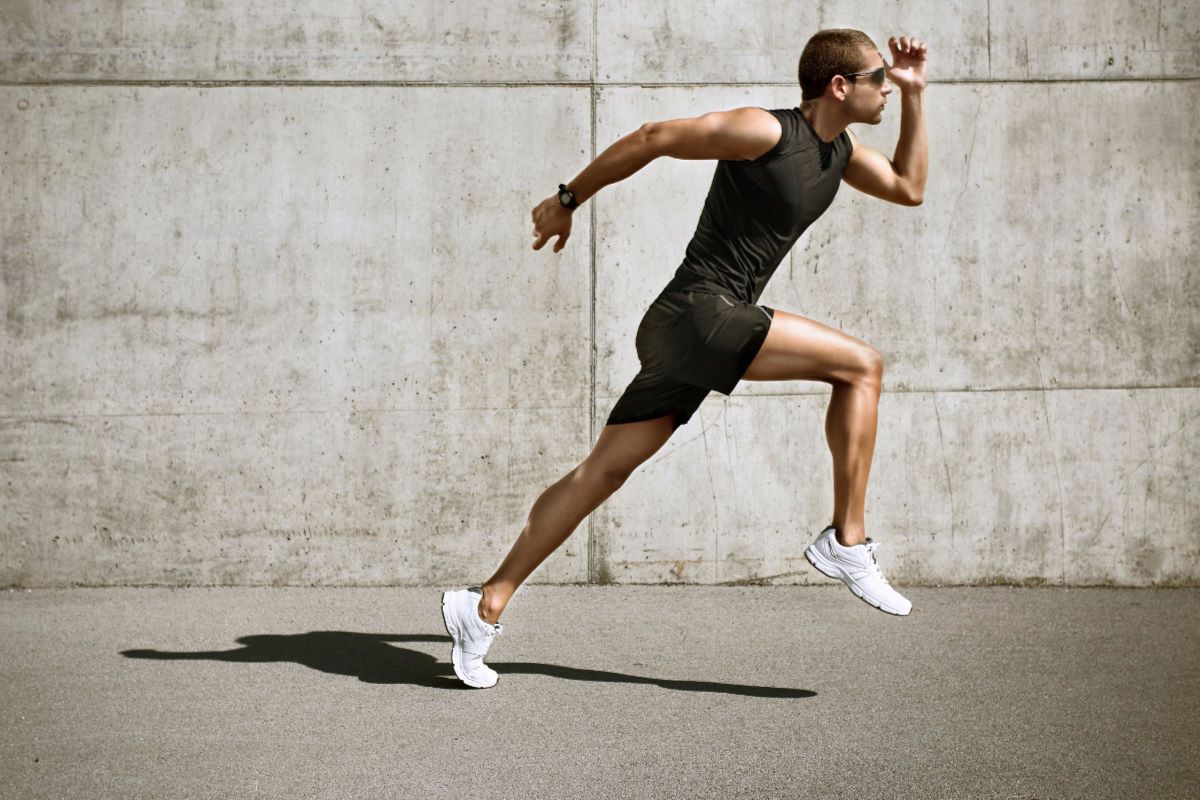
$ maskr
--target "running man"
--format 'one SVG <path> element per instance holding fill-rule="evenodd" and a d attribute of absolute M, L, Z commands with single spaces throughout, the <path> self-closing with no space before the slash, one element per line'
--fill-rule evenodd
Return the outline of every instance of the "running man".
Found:
<path fill-rule="evenodd" d="M 452 660 L 457 677 L 472 688 L 495 686 L 498 674 L 482 662 L 495 636 L 503 631 L 499 619 L 518 586 L 606 499 L 690 417 L 712 389 L 728 396 L 740 380 L 828 382 L 833 391 L 824 428 L 833 459 L 834 497 L 832 521 L 805 550 L 806 558 L 823 574 L 844 581 L 855 595 L 885 612 L 907 616 L 912 606 L 883 576 L 873 554 L 878 543 L 865 535 L 864 504 L 874 446 L 883 368 L 882 354 L 865 342 L 813 320 L 756 304 L 770 277 L 805 229 L 831 205 L 841 180 L 863 193 L 911 207 L 922 203 L 928 165 L 923 105 L 928 47 L 917 38 L 890 37 L 890 66 L 867 35 L 851 28 L 818 31 L 806 44 L 799 60 L 800 106 L 788 109 L 739 108 L 683 119 L 648 123 L 611 145 L 575 178 L 532 210 L 535 251 L 557 235 L 553 252 L 560 252 L 570 236 L 573 211 L 605 186 L 620 181 L 661 156 L 719 161 L 694 235 L 673 278 L 645 312 L 635 338 L 641 369 L 613 408 L 590 455 L 536 499 L 524 528 L 496 572 L 482 585 L 442 594 L 443 620 L 452 639 Z M 893 159 L 856 141 L 847 126 L 854 123 L 879 124 L 893 85 L 900 89 L 901 130 Z"/>

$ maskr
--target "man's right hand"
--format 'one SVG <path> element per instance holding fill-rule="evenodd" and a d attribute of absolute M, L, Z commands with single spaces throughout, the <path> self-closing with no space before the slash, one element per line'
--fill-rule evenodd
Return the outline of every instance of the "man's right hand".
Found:
<path fill-rule="evenodd" d="M 532 212 L 534 242 L 532 246 L 534 250 L 540 250 L 551 236 L 559 236 L 558 240 L 552 252 L 559 252 L 564 246 L 571 232 L 573 211 L 561 205 L 556 194 L 542 201 Z"/>

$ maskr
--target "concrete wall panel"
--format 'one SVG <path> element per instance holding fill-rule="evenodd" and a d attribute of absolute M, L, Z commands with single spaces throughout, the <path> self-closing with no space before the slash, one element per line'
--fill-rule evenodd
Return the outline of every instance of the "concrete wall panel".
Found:
<path fill-rule="evenodd" d="M 890 364 L 886 388 L 928 390 L 1194 385 L 1200 381 L 1200 289 L 1192 265 L 1200 240 L 1200 151 L 1180 147 L 1179 133 L 1200 110 L 1200 84 L 1139 82 L 1131 84 L 940 86 L 925 93 L 930 150 L 935 156 L 922 207 L 911 208 L 885 203 L 843 184 L 833 206 L 805 234 L 773 277 L 760 302 L 826 323 L 877 346 Z M 640 315 L 677 268 L 695 228 L 715 163 L 661 159 L 597 197 L 597 287 L 598 393 L 617 394 L 637 370 L 633 339 Z M 798 102 L 793 90 L 712 87 L 703 89 L 605 89 L 598 107 L 598 149 L 648 120 L 681 117 L 745 105 L 787 107 Z M 857 127 L 862 142 L 891 154 L 899 129 L 899 108 L 888 107 L 885 125 Z"/>
<path fill-rule="evenodd" d="M 60 0 L 11 0 L 0 6 L 0 80 L 166 80 L 227 81 L 231 80 L 430 81 L 587 81 L 591 71 L 592 10 L 589 5 L 563 0 L 539 3 L 448 3 L 426 0 L 397 3 L 331 3 L 318 0 L 253 4 L 222 0 L 156 2 L 152 0 L 102 0 L 84 5 Z"/>
<path fill-rule="evenodd" d="M 842 27 L 864 30 L 885 53 L 889 36 L 914 36 L 930 43 L 930 68 L 933 81 L 981 81 L 1195 77 L 1200 74 L 1200 9 L 1193 3 L 1130 3 L 1119 0 L 1070 4 L 1032 11 L 1028 3 L 970 0 L 948 4 L 932 2 L 884 3 L 869 7 L 857 2 L 802 4 L 746 4 L 711 0 L 699 4 L 678 0 L 647 7 L 628 0 L 598 0 L 597 75 L 600 82 L 639 83 L 794 83 L 799 57 L 807 38 L 820 29 Z"/>
<path fill-rule="evenodd" d="M 891 359 L 896 387 L 971 388 L 1195 385 L 1200 379 L 1200 290 L 1192 265 L 1200 238 L 1200 153 L 1183 146 L 1178 132 L 1200 113 L 1200 84 L 1137 82 L 949 87 L 928 92 L 930 151 L 938 154 L 921 208 L 889 207 L 852 190 L 845 191 L 845 227 L 831 220 L 793 251 L 793 272 L 812 266 L 802 283 L 774 283 L 767 293 L 783 307 L 811 308 L 820 320 L 834 315 L 854 334 L 875 344 Z M 862 140 L 890 155 L 899 131 L 899 118 L 891 115 L 886 128 L 863 131 Z M 792 298 L 788 293 L 802 285 L 806 293 Z"/>
<path fill-rule="evenodd" d="M 899 583 L 1005 582 L 1132 585 L 1196 583 L 1200 549 L 1194 529 L 1200 506 L 1191 490 L 1198 464 L 1193 426 L 1200 417 L 1200 392 L 1194 389 L 897 393 L 883 394 L 866 509 L 866 532 L 884 545 L 878 555 L 886 574 Z M 803 549 L 829 521 L 832 511 L 832 464 L 822 428 L 830 394 L 748 394 L 739 389 L 728 399 L 713 392 L 694 418 L 595 515 L 593 542 L 600 577 L 617 582 L 825 582 L 803 559 Z"/>
<path fill-rule="evenodd" d="M 0 509 L 0 585 L 401 585 L 438 580 L 477 583 L 487 578 L 521 529 L 536 494 L 576 461 L 587 442 L 583 409 L 526 407 L 518 409 L 461 408 L 364 411 L 180 414 L 0 418 Z M 585 530 L 544 562 L 538 578 L 556 583 L 587 579 L 587 541 Z"/>
<path fill-rule="evenodd" d="M 1059 4 L 1038 9 L 1038 13 L 1031 13 L 1031 6 L 1018 0 L 993 0 L 989 3 L 992 80 L 1055 80 L 1196 77 L 1200 74 L 1200 6 L 1193 2 L 1106 0 L 1096 2 Z"/>
<path fill-rule="evenodd" d="M 585 157 L 589 135 L 586 106 L 571 99 L 583 89 L 524 90 L 495 103 L 483 89 L 310 87 L 301 91 L 265 87 L 221 88 L 0 88 L 0 123 L 6 132 L 0 192 L 4 381 L 0 383 L 0 414 L 42 415 L 470 407 L 513 409 L 532 406 L 586 409 L 588 402 L 589 265 L 586 246 L 575 246 L 551 260 L 529 248 L 530 187 L 553 187 L 558 176 L 547 163 L 577 163 Z M 576 224 L 577 243 L 589 239 L 586 214 Z M 544 140 L 543 153 L 529 152 L 525 136 Z"/>
<path fill-rule="evenodd" d="M 5 139 L 0 211 L 3 380 L 0 384 L 0 423 L 5 431 L 1 584 L 32 585 L 154 583 L 412 583 L 437 575 L 480 581 L 511 544 L 538 492 L 579 460 L 588 446 L 590 285 L 587 247 L 575 247 L 552 260 L 528 248 L 529 186 L 551 186 L 559 176 L 547 162 L 577 162 L 587 154 L 587 104 L 572 102 L 577 89 L 543 89 L 494 101 L 481 89 L 132 88 L 8 87 L 0 90 Z M 584 580 L 587 575 L 586 525 L 582 537 L 542 567 L 545 580 Z M 586 216 L 575 225 L 579 242 L 590 238 Z M 546 146 L 532 153 L 524 143 L 539 136 Z"/>
<path fill-rule="evenodd" d="M 828 28 L 853 28 L 865 31 L 886 54 L 889 35 L 915 36 L 931 43 L 939 75 L 944 79 L 985 79 L 987 75 L 988 18 L 986 0 L 964 0 L 947 5 L 925 0 L 867 8 L 859 1 L 811 4 L 741 3 L 722 0 L 675 0 L 649 5 L 627 0 L 598 0 L 597 77 L 599 82 L 638 83 L 796 83 L 799 57 L 807 39 L 818 30 Z"/>

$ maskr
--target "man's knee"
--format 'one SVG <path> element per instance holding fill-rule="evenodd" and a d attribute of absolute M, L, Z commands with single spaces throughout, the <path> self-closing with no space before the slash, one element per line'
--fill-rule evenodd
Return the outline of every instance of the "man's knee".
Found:
<path fill-rule="evenodd" d="M 884 362 L 882 354 L 876 349 L 866 344 L 860 353 L 860 370 L 862 378 L 866 381 L 881 385 L 884 368 Z"/>
<path fill-rule="evenodd" d="M 628 478 L 632 470 L 590 460 L 584 460 L 576 469 L 577 474 L 582 480 L 610 487 L 614 489 L 619 488 Z"/>

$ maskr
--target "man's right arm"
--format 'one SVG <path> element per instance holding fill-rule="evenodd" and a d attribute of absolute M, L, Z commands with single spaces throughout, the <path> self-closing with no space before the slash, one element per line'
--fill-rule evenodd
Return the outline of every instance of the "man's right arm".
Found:
<path fill-rule="evenodd" d="M 772 149 L 783 135 L 779 120 L 765 110 L 755 107 L 743 107 L 728 111 L 710 112 L 698 117 L 647 123 L 611 145 L 566 185 L 580 205 L 604 187 L 628 177 L 660 156 L 689 159 L 753 160 Z M 573 211 L 561 206 L 556 193 L 542 201 L 532 212 L 534 250 L 539 250 L 552 235 L 559 237 L 553 252 L 561 251 L 570 234 Z"/>

